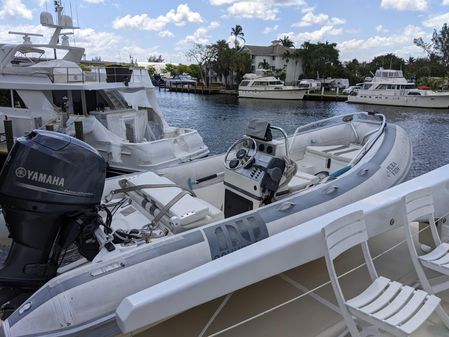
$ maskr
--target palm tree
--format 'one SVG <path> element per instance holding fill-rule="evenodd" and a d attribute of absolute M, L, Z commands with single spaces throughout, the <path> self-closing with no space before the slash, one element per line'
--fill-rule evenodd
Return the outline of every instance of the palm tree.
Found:
<path fill-rule="evenodd" d="M 266 60 L 267 59 L 263 59 L 263 61 L 261 62 L 259 62 L 258 67 L 260 69 L 268 69 L 266 70 L 270 69 L 270 65 L 269 64 Z"/>
<path fill-rule="evenodd" d="M 236 25 L 235 27 L 231 29 L 231 36 L 234 36 L 234 43 L 235 41 L 234 48 L 237 49 L 238 49 L 239 45 L 239 39 L 243 40 L 245 42 L 243 30 L 241 25 Z"/>
<path fill-rule="evenodd" d="M 293 48 L 294 46 L 294 44 L 292 40 L 286 35 L 284 37 L 280 39 L 281 44 L 285 47 L 289 48 Z"/>

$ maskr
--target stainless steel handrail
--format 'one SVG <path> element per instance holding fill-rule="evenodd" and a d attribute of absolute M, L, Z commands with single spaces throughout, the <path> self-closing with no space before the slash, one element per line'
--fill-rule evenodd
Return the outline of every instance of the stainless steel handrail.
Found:
<path fill-rule="evenodd" d="M 385 126 L 386 122 L 385 121 L 385 116 L 381 114 L 370 114 L 366 112 L 357 112 L 359 113 L 354 113 L 342 115 L 335 116 L 317 121 L 312 122 L 298 127 L 295 131 L 291 139 L 290 145 L 288 150 L 288 154 L 290 155 L 295 139 L 300 132 L 300 131 L 304 131 L 304 130 L 316 125 L 326 123 L 330 121 L 339 120 L 343 120 L 346 118 L 353 117 L 359 115 L 372 116 L 380 118 L 381 124 L 381 125 L 378 130 L 383 130 Z M 379 135 L 375 137 L 377 138 L 381 135 Z"/>

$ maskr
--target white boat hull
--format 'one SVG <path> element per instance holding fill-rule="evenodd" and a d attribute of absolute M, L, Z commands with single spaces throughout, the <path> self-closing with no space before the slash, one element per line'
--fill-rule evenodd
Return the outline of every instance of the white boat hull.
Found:
<path fill-rule="evenodd" d="M 272 99 L 291 100 L 302 100 L 307 90 L 298 88 L 292 89 L 271 89 L 262 90 L 264 89 L 258 90 L 247 90 L 239 89 L 239 97 L 244 98 Z"/>
<path fill-rule="evenodd" d="M 372 92 L 360 91 L 355 95 L 349 95 L 347 102 L 351 103 L 372 104 L 379 105 L 398 106 L 405 107 L 432 108 L 449 109 L 449 94 L 438 94 L 432 95 L 432 94 L 417 96 L 419 95 L 397 95 L 377 94 Z"/>
<path fill-rule="evenodd" d="M 235 251 L 259 241 L 262 246 L 266 238 L 301 224 L 322 214 L 343 206 L 390 187 L 404 180 L 411 163 L 411 144 L 403 129 L 389 124 L 382 136 L 371 149 L 369 153 L 348 172 L 330 183 L 319 185 L 315 189 L 297 194 L 264 207 L 149 244 L 121 248 L 113 254 L 98 258 L 94 262 L 65 273 L 49 281 L 3 323 L 3 331 L 7 337 L 30 336 L 86 336 L 96 333 L 100 335 L 106 331 L 110 335 L 133 331 L 166 318 L 171 315 L 219 295 L 216 291 L 210 292 L 205 287 L 201 290 L 203 296 L 189 296 L 180 298 L 179 306 L 170 304 L 153 306 L 149 312 L 148 305 L 158 294 L 150 290 L 161 282 L 176 283 L 174 277 L 214 261 L 218 273 L 225 273 Z M 293 259 L 286 260 L 297 263 L 322 255 L 321 245 L 311 240 L 307 229 L 303 234 L 300 242 L 311 249 L 309 254 L 300 254 Z M 238 242 L 221 240 L 219 232 L 232 230 L 238 232 Z M 216 161 L 215 156 L 189 165 L 190 169 L 205 167 Z M 254 283 L 248 278 L 241 278 L 232 273 L 226 280 L 234 279 L 249 284 Z M 258 263 L 261 272 L 252 274 L 256 279 L 270 270 Z M 224 294 L 238 284 L 229 281 L 222 290 Z M 250 234 L 240 224 L 252 224 Z M 265 249 L 259 249 L 258 260 L 265 256 Z M 227 259 L 220 258 L 229 254 Z M 243 249 L 239 254 L 245 254 Z M 166 289 L 170 294 L 172 289 Z"/>

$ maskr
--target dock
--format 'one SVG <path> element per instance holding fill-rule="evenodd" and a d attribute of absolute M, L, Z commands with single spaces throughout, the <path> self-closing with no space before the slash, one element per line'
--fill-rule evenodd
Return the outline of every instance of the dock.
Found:
<path fill-rule="evenodd" d="M 325 95 L 319 94 L 312 94 L 308 93 L 310 94 L 306 94 L 303 99 L 305 100 L 320 101 L 340 101 L 342 102 L 347 101 L 347 96 L 345 95 L 341 95 L 323 94 Z"/>
<path fill-rule="evenodd" d="M 170 85 L 166 86 L 163 85 L 159 86 L 159 91 L 163 90 L 167 90 L 173 92 L 191 93 L 198 94 L 204 94 L 208 95 L 215 94 L 222 94 L 238 96 L 238 90 L 232 89 L 225 89 L 220 86 L 204 86 L 182 85 Z M 343 102 L 347 100 L 347 96 L 333 93 L 309 93 L 304 96 L 303 100 L 318 101 L 336 101 Z"/>
<path fill-rule="evenodd" d="M 170 85 L 160 85 L 159 87 L 159 91 L 163 90 L 167 90 L 173 92 L 195 93 L 198 94 L 220 94 L 221 92 L 221 88 L 219 87 L 210 86 L 186 85 L 172 85 L 170 82 Z"/>

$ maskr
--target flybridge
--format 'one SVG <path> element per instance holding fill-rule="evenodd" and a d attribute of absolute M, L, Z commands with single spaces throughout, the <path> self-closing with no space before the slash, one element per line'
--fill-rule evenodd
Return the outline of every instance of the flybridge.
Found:
<path fill-rule="evenodd" d="M 40 44 L 32 44 L 31 37 L 35 36 L 42 37 L 42 34 L 38 34 L 26 32 L 16 32 L 10 31 L 9 34 L 20 35 L 24 36 L 22 44 L 16 45 L 4 45 L 0 51 L 0 71 L 3 71 L 6 67 L 10 66 L 12 61 L 15 60 L 17 52 L 24 54 L 33 52 L 42 54 L 46 52 L 39 48 L 51 48 L 55 53 L 55 59 L 56 57 L 56 50 L 62 50 L 69 51 L 62 58 L 65 60 L 79 63 L 81 60 L 85 50 L 84 48 L 70 46 L 68 36 L 73 34 L 72 30 L 79 29 L 79 27 L 75 26 L 71 17 L 63 14 L 63 7 L 60 0 L 55 1 L 55 10 L 57 14 L 57 20 L 55 24 L 51 13 L 45 11 L 40 14 L 40 25 L 54 29 L 54 31 L 48 43 Z M 66 30 L 71 30 L 70 33 Z"/>

